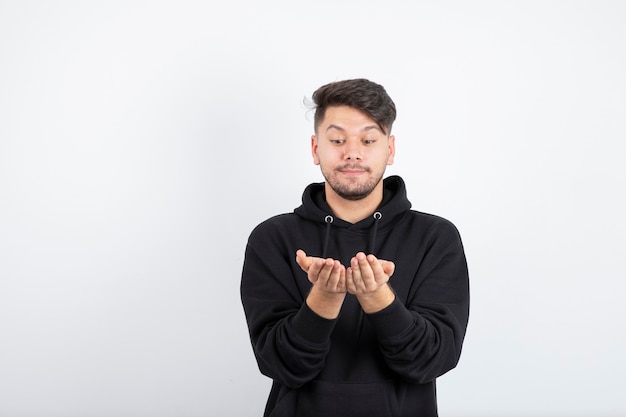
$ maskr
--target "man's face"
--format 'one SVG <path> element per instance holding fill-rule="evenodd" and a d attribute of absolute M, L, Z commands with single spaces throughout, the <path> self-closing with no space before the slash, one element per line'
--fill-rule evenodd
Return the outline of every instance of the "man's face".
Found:
<path fill-rule="evenodd" d="M 319 165 L 328 186 L 339 196 L 348 200 L 359 200 L 369 196 L 378 186 L 382 191 L 382 185 L 381 181 L 387 165 L 392 165 L 395 152 L 395 138 L 387 135 L 378 127 L 377 123 L 364 113 L 351 107 L 345 106 L 328 107 L 324 118 L 318 127 L 317 134 L 312 136 L 312 152 L 315 164 Z"/>

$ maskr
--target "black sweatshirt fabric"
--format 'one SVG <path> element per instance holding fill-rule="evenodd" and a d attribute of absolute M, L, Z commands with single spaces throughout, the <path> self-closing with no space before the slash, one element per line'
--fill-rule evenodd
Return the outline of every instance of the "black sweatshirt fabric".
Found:
<path fill-rule="evenodd" d="M 325 201 L 323 183 L 310 184 L 304 191 L 302 205 L 291 213 L 275 216 L 258 225 L 251 233 L 246 249 L 241 282 L 241 296 L 253 349 L 260 371 L 273 380 L 264 417 L 368 417 L 436 417 L 437 409 L 435 379 L 458 365 L 469 316 L 469 284 L 467 264 L 460 236 L 455 226 L 444 218 L 411 210 L 403 180 L 396 175 L 384 179 L 383 202 L 373 216 L 353 224 L 334 217 Z M 373 253 L 377 258 L 394 261 L 396 267 L 389 283 L 397 298 L 390 306 L 375 314 L 364 314 L 355 296 L 348 293 L 338 319 L 330 320 L 318 316 L 304 303 L 312 285 L 294 259 L 297 249 L 303 249 L 307 255 L 337 259 L 346 267 L 357 252 Z"/>

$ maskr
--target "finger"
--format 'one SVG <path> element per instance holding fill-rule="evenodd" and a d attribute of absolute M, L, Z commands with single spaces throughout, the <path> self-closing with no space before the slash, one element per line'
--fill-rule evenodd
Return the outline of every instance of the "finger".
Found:
<path fill-rule="evenodd" d="M 346 268 L 342 265 L 340 266 L 339 277 L 339 282 L 337 286 L 337 288 L 338 292 L 343 292 L 343 293 L 347 292 L 346 283 Z"/>
<path fill-rule="evenodd" d="M 301 268 L 304 272 L 308 272 L 309 267 L 311 266 L 312 260 L 311 258 L 307 257 L 306 253 L 302 250 L 300 249 L 296 251 L 296 261 L 297 263 Z"/>
<path fill-rule="evenodd" d="M 334 260 L 329 258 L 325 260 L 321 260 L 321 268 L 318 274 L 319 285 L 321 285 L 325 290 L 329 291 L 329 280 L 332 272 L 334 268 Z"/>
<path fill-rule="evenodd" d="M 356 255 L 356 257 L 359 266 L 360 274 L 365 290 L 368 291 L 374 290 L 378 285 L 376 281 L 376 277 L 369 259 L 364 253 L 361 252 Z"/>
<path fill-rule="evenodd" d="M 328 288 L 333 291 L 338 292 L 345 292 L 345 269 L 339 261 L 334 261 L 334 264 L 328 280 Z"/>
<path fill-rule="evenodd" d="M 345 275 L 346 289 L 348 293 L 353 294 L 357 294 L 357 289 L 356 285 L 354 281 L 353 270 L 350 266 L 346 270 Z"/>
<path fill-rule="evenodd" d="M 328 280 L 327 285 L 329 289 L 336 289 L 337 285 L 339 284 L 340 276 L 340 267 L 339 269 L 340 264 L 338 261 L 334 261 L 332 267 L 330 271 Z"/>
<path fill-rule="evenodd" d="M 315 283 L 319 280 L 319 276 L 322 269 L 325 263 L 325 260 L 318 258 L 311 258 L 311 262 L 307 272 L 308 278 L 311 283 Z"/>
<path fill-rule="evenodd" d="M 367 256 L 367 260 L 369 264 L 372 271 L 374 280 L 377 286 L 387 282 L 388 276 L 385 272 L 383 268 L 382 264 L 375 256 L 371 254 Z"/>
<path fill-rule="evenodd" d="M 352 279 L 355 287 L 355 292 L 360 293 L 367 290 L 367 286 L 364 281 L 364 277 L 362 271 L 360 262 L 358 258 L 358 253 L 357 256 L 353 257 L 351 260 Z"/>
<path fill-rule="evenodd" d="M 391 261 L 381 260 L 380 260 L 383 270 L 388 277 L 391 277 L 395 271 L 395 263 Z"/>

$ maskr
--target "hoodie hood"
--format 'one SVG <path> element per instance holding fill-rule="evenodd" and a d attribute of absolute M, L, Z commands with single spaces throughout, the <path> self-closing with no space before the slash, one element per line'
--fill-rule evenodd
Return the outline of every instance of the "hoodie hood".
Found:
<path fill-rule="evenodd" d="M 326 201 L 324 183 L 312 183 L 303 191 L 302 204 L 294 210 L 297 215 L 307 220 L 327 226 L 325 240 L 321 257 L 326 257 L 326 249 L 331 229 L 335 227 L 357 232 L 367 232 L 370 236 L 370 253 L 374 250 L 377 230 L 391 227 L 410 210 L 411 204 L 407 197 L 405 184 L 400 176 L 391 176 L 383 180 L 383 201 L 372 215 L 358 222 L 353 224 L 334 216 Z"/>
<path fill-rule="evenodd" d="M 350 228 L 367 229 L 371 227 L 374 221 L 374 218 L 368 218 L 354 224 L 342 220 L 334 216 L 326 201 L 324 183 L 313 183 L 306 187 L 303 193 L 302 200 L 302 205 L 293 211 L 302 218 L 315 222 L 326 223 L 326 216 L 333 216 L 333 226 Z M 405 184 L 401 177 L 397 176 L 391 176 L 383 180 L 383 200 L 381 204 L 376 210 L 382 214 L 382 219 L 389 221 L 398 215 L 402 215 L 411 208 L 411 204 L 407 197 Z"/>

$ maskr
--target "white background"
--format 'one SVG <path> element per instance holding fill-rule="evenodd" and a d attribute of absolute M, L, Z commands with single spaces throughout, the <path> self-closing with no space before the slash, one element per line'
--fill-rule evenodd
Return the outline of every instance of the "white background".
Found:
<path fill-rule="evenodd" d="M 625 256 L 626 224 L 624 145 L 626 138 L 626 2 L 617 1 L 314 1 L 216 2 L 148 1 L 103 2 L 99 1 L 0 1 L 0 417 L 73 416 L 261 416 L 270 382 L 258 372 L 250 347 L 238 292 L 244 248 L 250 230 L 266 217 L 295 209 L 306 184 L 322 179 L 309 154 L 312 116 L 301 103 L 319 86 L 333 80 L 366 77 L 384 85 L 398 106 L 396 162 L 387 172 L 404 176 L 414 208 L 446 217 L 460 228 L 470 265 L 473 310 L 460 366 L 438 380 L 441 417 L 564 416 L 617 416 L 626 414 Z"/>

